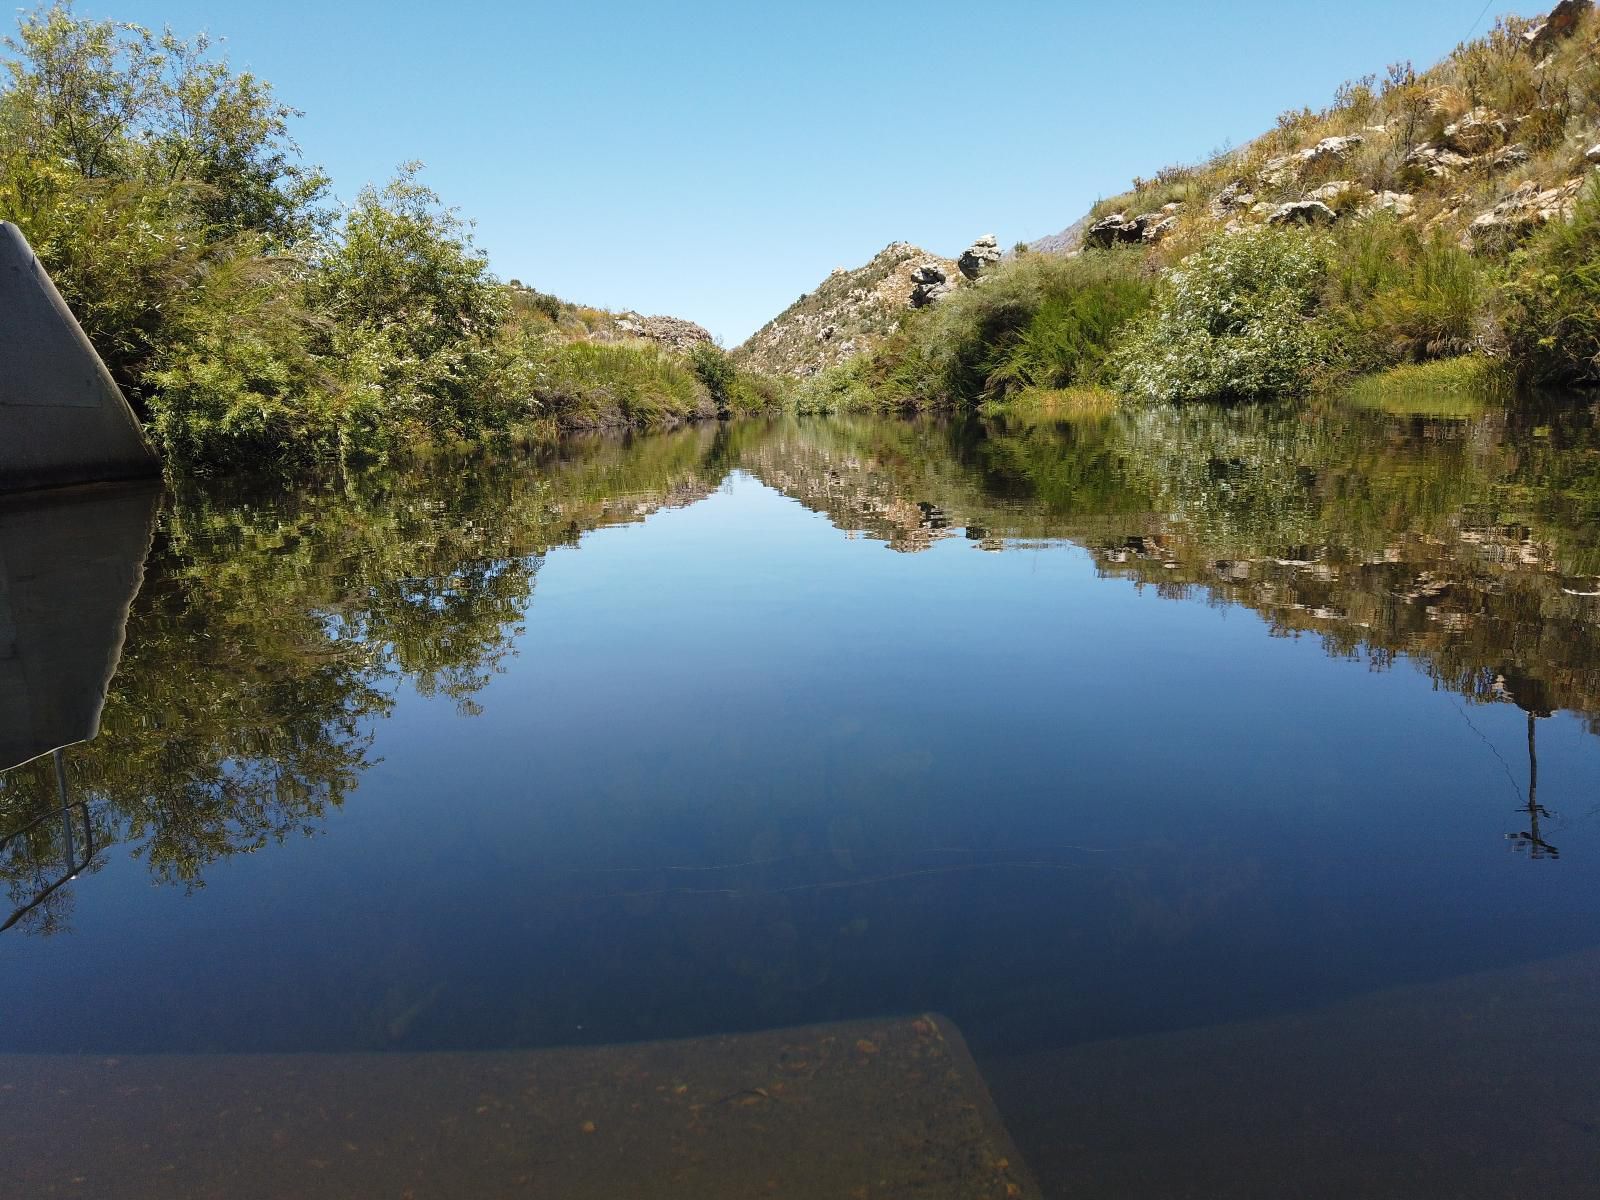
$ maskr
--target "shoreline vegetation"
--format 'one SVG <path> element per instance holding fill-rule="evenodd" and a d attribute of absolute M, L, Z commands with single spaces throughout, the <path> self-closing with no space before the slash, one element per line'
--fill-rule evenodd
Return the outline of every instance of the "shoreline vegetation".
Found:
<path fill-rule="evenodd" d="M 574 429 L 647 427 L 755 413 L 965 410 L 1044 421 L 1105 414 L 1126 403 L 1253 400 L 1342 390 L 1374 406 L 1405 391 L 1450 396 L 1600 385 L 1600 20 L 1590 4 L 1564 0 L 1542 24 L 1508 17 L 1425 73 L 1403 64 L 1344 85 L 1327 109 L 1286 112 L 1269 134 L 1194 166 L 1172 167 L 1093 208 L 1068 254 L 1018 249 L 934 302 L 913 309 L 843 362 L 780 378 L 686 322 L 588 308 L 494 276 L 468 222 L 423 183 L 417 163 L 339 206 L 324 173 L 303 162 L 289 129 L 297 116 L 265 82 L 217 57 L 209 40 L 81 17 L 63 0 L 21 15 L 0 74 L 0 216 L 20 225 L 176 474 L 375 461 L 476 444 L 545 442 Z"/>
<path fill-rule="evenodd" d="M 1594 387 L 1600 378 L 1600 20 L 1588 0 L 1564 0 L 1543 20 L 1504 19 L 1424 73 L 1405 63 L 1343 85 L 1329 108 L 1285 112 L 1271 133 L 1196 165 L 1168 167 L 1125 194 L 1100 201 L 1077 226 L 1049 242 L 1074 246 L 1066 255 L 1019 247 L 980 279 L 908 318 L 873 350 L 800 384 L 800 409 L 907 411 L 971 406 L 982 412 L 1081 411 L 1119 402 L 1236 401 L 1346 391 L 1365 397 L 1406 389 L 1452 394 Z"/>
<path fill-rule="evenodd" d="M 208 40 L 78 16 L 66 1 L 24 12 L 0 62 L 0 215 L 20 226 L 172 469 L 178 473 L 384 459 L 476 442 L 545 440 L 567 429 L 651 425 L 757 410 L 776 403 L 773 388 L 731 365 L 706 334 L 681 352 L 652 339 L 626 317 L 569 303 L 494 277 L 467 221 L 421 181 L 420 164 L 404 164 L 386 185 L 365 187 L 348 206 L 334 203 L 326 174 L 303 163 L 289 125 L 300 114 L 280 101 L 268 82 L 231 68 Z"/>

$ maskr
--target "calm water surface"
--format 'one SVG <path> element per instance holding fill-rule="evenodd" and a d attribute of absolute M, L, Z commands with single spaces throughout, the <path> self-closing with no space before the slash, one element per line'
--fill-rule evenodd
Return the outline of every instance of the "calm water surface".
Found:
<path fill-rule="evenodd" d="M 1600 436 L 1595 412 L 1383 411 L 1328 406 L 1150 411 L 1032 429 L 823 418 L 571 443 L 559 455 L 363 477 L 300 490 L 118 491 L 0 509 L 0 767 L 0 829 L 0 1051 L 104 1054 L 499 1049 L 638 1041 L 934 1010 L 959 1026 L 1046 1193 L 1139 1195 L 1306 1195 L 1305 1181 L 1358 1159 L 1372 1195 L 1516 1194 L 1532 1169 L 1548 1194 L 1600 1164 L 1600 994 L 1591 960 L 1600 940 Z M 1364 1041 L 1376 1027 L 1435 1031 L 1403 1071 L 1453 1117 L 1447 1130 L 1358 1129 L 1404 1081 L 1294 1069 L 1309 1053 L 1395 1063 L 1393 1048 Z M 1307 1113 L 1335 1086 L 1314 1144 L 1218 1148 L 1205 1114 L 1260 1102 Z M 1575 1016 L 1507 1030 L 1492 1015 L 1556 987 Z M 1132 1129 L 1208 1053 L 1231 1065 L 1187 1089 L 1159 1128 Z M 1467 1172 L 1453 1182 L 1385 1176 L 1433 1152 Z M 1499 1122 L 1511 1145 L 1460 1152 L 1449 1138 Z M 1528 1080 L 1490 1068 L 1509 1040 L 1521 1044 Z M 1500 1082 L 1492 1093 L 1465 1081 L 1475 1063 Z"/>

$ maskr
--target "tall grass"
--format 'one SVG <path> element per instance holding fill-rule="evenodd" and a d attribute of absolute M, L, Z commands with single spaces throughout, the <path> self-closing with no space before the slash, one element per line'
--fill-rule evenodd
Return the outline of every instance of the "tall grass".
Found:
<path fill-rule="evenodd" d="M 902 408 L 933 408 L 975 404 L 1030 388 L 1058 388 L 1098 381 L 1118 330 L 1147 307 L 1155 286 L 1137 250 L 1069 258 L 1025 255 L 1009 260 L 976 284 L 948 296 L 936 307 L 914 315 L 848 382 L 835 378 L 830 386 L 837 392 L 856 398 L 863 384 L 881 404 Z"/>
<path fill-rule="evenodd" d="M 1483 315 L 1489 289 L 1489 266 L 1468 253 L 1439 230 L 1425 231 L 1382 212 L 1341 225 L 1330 261 L 1329 299 L 1336 321 L 1342 325 L 1351 367 L 1366 370 L 1469 353 L 1479 345 L 1485 332 Z"/>
<path fill-rule="evenodd" d="M 580 341 L 548 346 L 534 368 L 534 387 L 539 408 L 564 428 L 672 424 L 685 419 L 715 415 L 716 407 L 709 393 L 692 368 L 652 346 L 635 343 L 602 343 Z"/>
<path fill-rule="evenodd" d="M 1581 193 L 1571 222 L 1552 221 L 1513 261 L 1513 275 L 1505 291 L 1502 316 L 1512 367 L 1522 381 L 1550 385 L 1600 385 L 1600 179 L 1594 179 Z"/>

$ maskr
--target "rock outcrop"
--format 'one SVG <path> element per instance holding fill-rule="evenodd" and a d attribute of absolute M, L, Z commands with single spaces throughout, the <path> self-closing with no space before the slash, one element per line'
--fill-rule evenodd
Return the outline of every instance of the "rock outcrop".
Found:
<path fill-rule="evenodd" d="M 1423 142 L 1408 152 L 1403 161 L 1405 166 L 1415 168 L 1428 177 L 1434 179 L 1448 178 L 1471 164 L 1472 159 L 1446 147 Z"/>
<path fill-rule="evenodd" d="M 1507 171 L 1526 164 L 1532 159 L 1526 146 L 1520 143 L 1516 143 L 1504 147 L 1494 153 L 1487 163 L 1492 171 Z"/>
<path fill-rule="evenodd" d="M 957 259 L 959 271 L 969 280 L 977 279 L 982 272 L 998 264 L 1002 257 L 997 238 L 992 234 L 985 234 L 976 239 Z"/>
<path fill-rule="evenodd" d="M 1505 200 L 1474 218 L 1468 228 L 1470 245 L 1479 248 L 1521 239 L 1539 227 L 1554 220 L 1565 220 L 1571 216 L 1584 180 L 1580 178 L 1568 181 L 1559 187 L 1541 190 L 1536 182 L 1529 181 L 1521 185 Z"/>
<path fill-rule="evenodd" d="M 1542 48 L 1550 42 L 1570 36 L 1574 31 L 1580 18 L 1593 7 L 1592 0 L 1562 0 L 1543 19 L 1534 23 L 1523 34 L 1524 42 L 1531 48 Z"/>
<path fill-rule="evenodd" d="M 1130 218 L 1122 213 L 1114 213 L 1090 225 L 1085 233 L 1084 246 L 1105 249 L 1117 244 L 1154 244 L 1161 240 L 1177 226 L 1176 213 L 1180 206 L 1173 203 L 1160 211 L 1146 212 Z"/>
<path fill-rule="evenodd" d="M 1387 211 L 1400 218 L 1410 217 L 1415 210 L 1415 197 L 1410 193 L 1398 193 L 1387 189 L 1373 194 L 1366 207 L 1372 211 Z"/>
<path fill-rule="evenodd" d="M 1267 224 L 1274 226 L 1301 225 L 1332 225 L 1337 219 L 1337 213 L 1321 200 L 1311 199 L 1285 203 L 1276 207 L 1267 218 Z"/>
<path fill-rule="evenodd" d="M 1473 109 L 1444 128 L 1440 139 L 1442 147 L 1461 155 L 1471 156 L 1480 155 L 1501 144 L 1509 133 L 1508 124 L 1493 110 L 1480 107 Z"/>
<path fill-rule="evenodd" d="M 909 298 L 910 305 L 914 308 L 925 307 L 935 302 L 953 290 L 953 286 L 948 280 L 946 272 L 937 263 L 927 262 L 916 267 L 911 276 L 913 285 Z M 977 277 L 974 271 L 968 278 Z M 968 274 L 963 270 L 962 275 Z"/>
<path fill-rule="evenodd" d="M 1211 201 L 1210 208 L 1213 215 L 1218 218 L 1225 218 L 1241 211 L 1248 211 L 1257 201 L 1257 197 L 1244 180 L 1235 180 L 1224 187 Z"/>
<path fill-rule="evenodd" d="M 1154 243 L 1178 225 L 1170 212 L 1151 211 L 1174 193 L 1198 198 L 1182 219 L 1184 252 L 1216 233 L 1239 232 L 1263 224 L 1320 226 L 1382 212 L 1478 250 L 1497 253 L 1538 225 L 1570 215 L 1581 182 L 1570 177 L 1600 166 L 1599 101 L 1583 81 L 1591 73 L 1600 23 L 1593 0 L 1561 0 L 1544 18 L 1531 22 L 1509 17 L 1499 33 L 1471 44 L 1491 51 L 1479 57 L 1458 55 L 1435 69 L 1405 73 L 1403 91 L 1386 88 L 1370 95 L 1359 89 L 1326 113 L 1298 112 L 1262 137 L 1202 162 L 1165 168 L 1054 237 L 1034 242 L 1029 249 L 1057 253 Z M 1159 268 L 1172 267 L 1177 253 L 1171 244 L 1152 256 Z M 1531 58 L 1514 47 L 1519 36 L 1536 49 Z M 1485 77 L 1474 82 L 1463 71 L 1463 62 Z"/>
<path fill-rule="evenodd" d="M 1269 158 L 1263 165 L 1263 178 L 1274 186 L 1281 186 L 1314 170 L 1324 169 L 1344 163 L 1355 149 L 1367 140 L 1361 133 L 1324 138 L 1311 146 L 1292 153 Z"/>
<path fill-rule="evenodd" d="M 616 329 L 624 335 L 654 341 L 676 352 L 686 353 L 700 343 L 709 343 L 714 340 L 711 334 L 699 325 L 684 319 L 667 316 L 645 316 L 629 311 L 619 315 L 616 321 Z"/>

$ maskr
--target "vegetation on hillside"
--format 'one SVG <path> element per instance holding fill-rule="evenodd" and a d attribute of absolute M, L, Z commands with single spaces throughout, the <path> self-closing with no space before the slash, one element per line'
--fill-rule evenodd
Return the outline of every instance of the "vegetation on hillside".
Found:
<path fill-rule="evenodd" d="M 869 407 L 913 409 L 1037 402 L 1036 390 L 1097 384 L 1140 399 L 1241 399 L 1308 392 L 1350 377 L 1463 356 L 1488 366 L 1454 371 L 1451 380 L 1507 378 L 1542 385 L 1600 384 L 1600 188 L 1590 164 L 1600 137 L 1600 18 L 1585 4 L 1568 4 L 1548 27 L 1509 17 L 1426 73 L 1405 64 L 1343 86 L 1328 109 L 1287 112 L 1268 135 L 1198 165 L 1169 168 L 1098 205 L 1080 225 L 1086 241 L 1069 257 L 1022 250 L 968 288 L 930 310 L 907 314 L 898 331 L 866 355 L 807 384 L 801 404 L 814 408 Z"/>
<path fill-rule="evenodd" d="M 303 163 L 289 130 L 295 114 L 265 82 L 216 56 L 210 41 L 77 16 L 67 0 L 22 15 L 0 74 L 0 217 L 19 225 L 168 459 L 194 467 L 379 458 L 425 445 L 546 434 L 579 425 L 663 422 L 771 403 L 772 397 L 737 372 L 716 396 L 686 357 L 622 332 L 617 318 L 497 282 L 467 223 L 421 181 L 416 163 L 344 207 L 331 202 L 327 177 Z"/>

